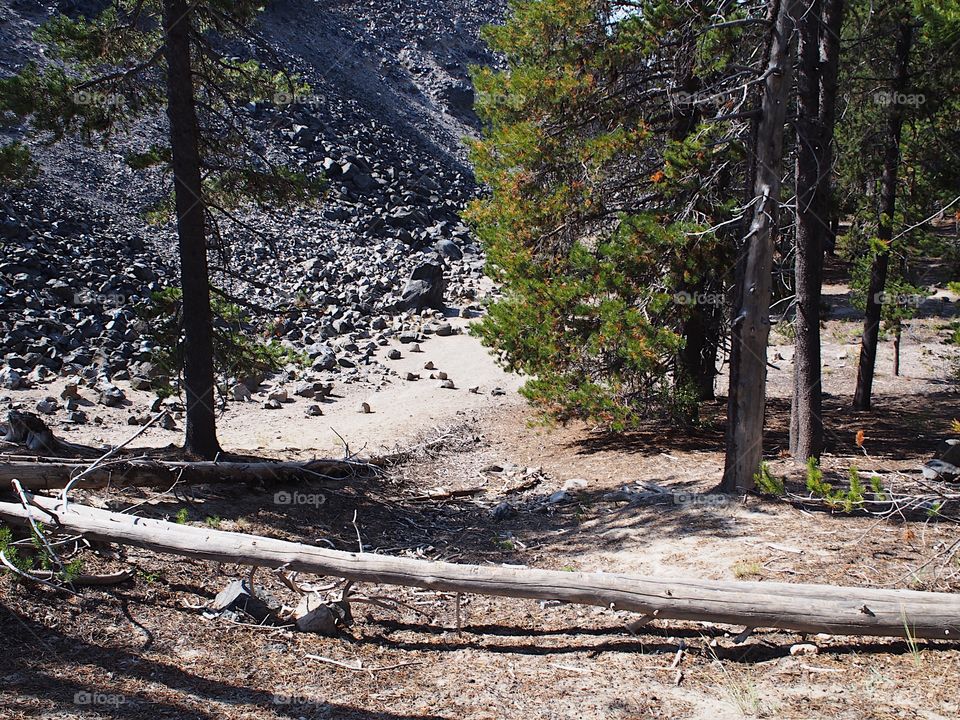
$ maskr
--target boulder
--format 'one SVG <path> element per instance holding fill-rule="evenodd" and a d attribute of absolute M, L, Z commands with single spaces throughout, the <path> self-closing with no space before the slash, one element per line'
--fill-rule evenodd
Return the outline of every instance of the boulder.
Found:
<path fill-rule="evenodd" d="M 960 440 L 951 439 L 946 441 L 937 452 L 937 457 L 925 463 L 921 469 L 924 477 L 929 480 L 935 480 L 954 481 L 960 478 Z"/>
<path fill-rule="evenodd" d="M 444 306 L 444 294 L 446 285 L 442 267 L 438 264 L 427 262 L 414 269 L 402 293 L 399 305 L 401 309 L 420 311 L 429 308 L 442 310 Z"/>
<path fill-rule="evenodd" d="M 123 405 L 126 400 L 126 396 L 122 390 L 114 385 L 110 384 L 104 384 L 100 389 L 100 394 L 98 400 L 100 404 L 109 407 L 119 407 Z"/>
<path fill-rule="evenodd" d="M 463 252 L 457 244 L 451 240 L 445 238 L 438 240 L 435 244 L 436 250 L 443 256 L 452 260 L 461 260 L 463 257 Z"/>
<path fill-rule="evenodd" d="M 48 396 L 37 403 L 36 409 L 39 413 L 48 415 L 53 414 L 60 408 L 59 404 L 55 398 L 51 396 Z"/>
<path fill-rule="evenodd" d="M 329 345 L 318 343 L 308 347 L 305 349 L 312 362 L 312 369 L 319 371 L 329 370 L 335 367 L 337 363 L 336 353 Z"/>
<path fill-rule="evenodd" d="M 275 622 L 277 618 L 276 612 L 279 607 L 279 603 L 264 591 L 259 589 L 252 591 L 246 580 L 234 580 L 216 596 L 209 609 L 212 613 L 229 615 L 245 614 L 258 623 Z"/>

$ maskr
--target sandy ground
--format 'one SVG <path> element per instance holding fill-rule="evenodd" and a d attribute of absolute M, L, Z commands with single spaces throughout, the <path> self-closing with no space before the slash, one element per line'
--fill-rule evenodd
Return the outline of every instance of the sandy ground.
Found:
<path fill-rule="evenodd" d="M 455 316 L 449 322 L 462 333 L 444 337 L 433 336 L 421 345 L 422 353 L 410 353 L 410 346 L 395 342 L 381 348 L 376 357 L 398 374 L 388 376 L 380 386 L 334 381 L 334 396 L 321 402 L 293 395 L 297 380 L 266 382 L 250 402 L 228 402 L 218 420 L 218 435 L 225 452 L 279 455 L 291 459 L 343 454 L 345 448 L 337 433 L 350 445 L 350 451 L 370 455 L 410 443 L 434 429 L 455 422 L 463 412 L 524 403 L 517 393 L 523 379 L 503 371 L 477 339 L 466 333 L 470 321 Z M 90 422 L 79 426 L 65 422 L 65 409 L 43 419 L 64 439 L 82 444 L 117 444 L 137 431 L 125 423 L 130 414 L 148 415 L 153 393 L 132 390 L 126 381 L 117 381 L 131 403 L 125 408 L 109 408 L 95 404 L 96 394 L 90 388 L 79 388 Z M 58 397 L 68 379 L 61 378 L 32 389 L 5 393 L 16 408 L 34 412 L 37 401 L 48 395 Z M 182 442 L 182 412 L 176 430 L 149 427 L 131 447 L 155 447 Z M 292 400 L 276 410 L 263 409 L 270 391 L 284 387 Z M 444 370 L 455 384 L 455 389 L 440 388 L 441 382 L 428 376 Z M 323 416 L 306 416 L 306 408 L 316 403 L 321 405 Z M 387 352 L 394 347 L 403 353 L 399 360 L 387 360 Z M 408 371 L 421 376 L 416 382 L 403 379 Z M 367 402 L 373 412 L 360 412 L 362 402 Z M 504 389 L 505 395 L 491 395 L 494 388 Z M 432 362 L 436 370 L 424 370 L 426 362 Z M 102 425 L 93 421 L 100 416 Z"/>

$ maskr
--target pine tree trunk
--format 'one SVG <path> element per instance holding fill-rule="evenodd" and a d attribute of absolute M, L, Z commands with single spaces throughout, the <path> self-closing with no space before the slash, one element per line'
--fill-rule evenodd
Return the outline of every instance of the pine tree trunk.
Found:
<path fill-rule="evenodd" d="M 901 335 L 902 337 L 901 327 L 898 325 L 895 332 L 894 340 L 893 375 L 898 378 L 900 374 Z"/>
<path fill-rule="evenodd" d="M 180 257 L 184 328 L 184 385 L 186 404 L 185 451 L 200 457 L 212 459 L 220 450 L 216 435 L 215 421 L 212 325 L 204 214 L 205 210 L 202 198 L 200 156 L 198 145 L 199 130 L 194 99 L 190 42 L 190 8 L 186 0 L 163 0 L 169 119 Z"/>
<path fill-rule="evenodd" d="M 911 18 L 904 18 L 899 25 L 897 33 L 894 75 L 887 134 L 885 142 L 883 169 L 881 184 L 881 205 L 877 236 L 884 249 L 875 256 L 871 269 L 869 288 L 867 298 L 856 389 L 853 404 L 855 410 L 870 410 L 871 398 L 876 359 L 880 320 L 882 295 L 886 281 L 889 261 L 893 219 L 895 210 L 901 136 L 903 121 L 903 105 L 896 100 L 907 91 L 909 59 L 913 33 Z"/>
<path fill-rule="evenodd" d="M 727 492 L 744 492 L 752 489 L 761 460 L 765 411 L 766 354 L 770 323 L 771 272 L 779 206 L 785 112 L 790 88 L 790 69 L 788 47 L 793 28 L 792 9 L 795 0 L 771 0 L 775 10 L 766 76 L 764 83 L 760 117 L 754 149 L 754 201 L 752 222 L 743 246 L 742 279 L 733 313 L 730 366 L 731 378 L 728 407 L 726 461 L 722 489 Z"/>
<path fill-rule="evenodd" d="M 679 356 L 677 384 L 694 390 L 699 401 L 707 401 L 715 399 L 716 364 L 722 324 L 721 309 L 714 305 L 694 302 L 680 330 L 684 340 L 684 347 Z M 675 72 L 678 79 L 678 86 L 691 97 L 701 89 L 702 83 L 694 71 L 697 57 L 697 35 L 691 28 L 683 33 L 677 54 L 678 64 Z M 671 109 L 673 116 L 670 132 L 671 139 L 681 142 L 696 128 L 703 116 L 696 102 L 679 102 Z M 700 294 L 708 295 L 709 278 L 685 289 L 694 297 Z M 715 295 L 723 294 L 721 288 Z"/>
<path fill-rule="evenodd" d="M 823 448 L 822 391 L 820 326 L 820 305 L 824 250 L 830 235 L 830 178 L 832 170 L 832 140 L 834 123 L 840 33 L 843 8 L 843 0 L 806 0 L 797 3 L 798 51 L 798 85 L 797 155 L 795 173 L 797 201 L 795 270 L 796 304 L 794 371 L 794 388 L 791 410 L 790 453 L 801 462 L 810 457 L 819 458 Z"/>
<path fill-rule="evenodd" d="M 683 384 L 694 390 L 699 401 L 707 401 L 715 399 L 715 386 L 717 350 L 719 343 L 719 331 L 722 319 L 719 315 L 723 309 L 708 303 L 699 303 L 692 306 L 689 314 L 682 327 L 684 346 L 679 355 L 679 384 Z M 691 293 L 691 298 L 709 294 L 706 290 L 697 290 Z"/>

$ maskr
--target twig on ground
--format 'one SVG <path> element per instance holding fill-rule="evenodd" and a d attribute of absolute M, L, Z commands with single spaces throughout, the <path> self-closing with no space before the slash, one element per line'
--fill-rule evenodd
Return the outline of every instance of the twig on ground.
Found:
<path fill-rule="evenodd" d="M 363 545 L 360 532 L 357 523 L 357 519 L 358 511 L 355 509 L 353 518 L 352 523 L 355 529 L 357 535 L 359 550 L 360 554 L 364 552 Z"/>
<path fill-rule="evenodd" d="M 55 563 L 62 577 L 65 574 L 65 566 L 59 556 L 53 548 L 46 537 L 37 524 L 30 509 L 30 501 L 21 484 L 18 480 L 14 479 L 11 483 L 15 490 L 27 514 L 29 523 L 32 530 L 38 539 L 43 545 L 51 561 Z"/>
<path fill-rule="evenodd" d="M 9 570 L 19 576 L 50 588 L 54 590 L 67 592 L 76 596 L 77 593 L 61 585 L 54 584 L 21 570 L 8 560 L 3 550 L 0 550 L 0 562 Z"/>
<path fill-rule="evenodd" d="M 455 616 L 456 630 L 457 634 L 461 633 L 462 626 L 461 621 L 461 600 L 462 594 L 458 592 L 455 599 Z"/>
<path fill-rule="evenodd" d="M 70 583 L 76 586 L 104 586 L 121 584 L 134 578 L 134 573 L 128 569 L 114 573 L 102 575 L 79 575 L 72 578 Z M 53 571 L 47 570 L 35 570 L 31 572 L 31 576 L 35 578 L 48 580 L 57 578 L 57 574 Z"/>
<path fill-rule="evenodd" d="M 165 409 L 152 418 L 131 436 L 118 445 L 115 446 L 102 455 L 83 471 L 73 478 L 70 481 L 61 492 L 61 501 L 65 509 L 68 502 L 68 494 L 74 484 L 100 466 L 110 457 L 138 437 L 156 422 L 170 413 Z"/>
<path fill-rule="evenodd" d="M 908 578 L 915 575 L 930 565 L 939 558 L 948 555 L 947 562 L 955 555 L 960 547 L 960 538 L 946 548 L 935 554 L 922 564 L 906 573 L 887 585 L 889 587 L 893 587 L 899 584 Z"/>
<path fill-rule="evenodd" d="M 356 665 L 317 655 L 307 654 L 303 657 L 310 659 L 330 664 L 353 671 L 366 672 L 377 672 L 424 664 L 424 661 L 414 661 L 402 662 L 386 666 L 372 667 L 364 667 L 361 660 L 358 659 Z"/>

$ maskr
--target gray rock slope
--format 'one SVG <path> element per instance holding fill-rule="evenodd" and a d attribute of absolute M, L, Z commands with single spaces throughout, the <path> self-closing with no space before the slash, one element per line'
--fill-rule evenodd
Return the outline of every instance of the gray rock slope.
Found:
<path fill-rule="evenodd" d="M 479 37 L 482 25 L 501 19 L 505 3 L 498 0 L 386 2 L 280 0 L 268 3 L 258 29 L 286 64 L 312 86 L 309 95 L 247 108 L 268 146 L 299 166 L 323 168 L 330 182 L 326 195 L 307 207 L 247 213 L 246 219 L 260 232 L 230 232 L 228 249 L 213 258 L 216 284 L 273 319 L 277 337 L 328 365 L 331 351 L 344 360 L 331 370 L 358 379 L 377 347 L 397 334 L 417 334 L 441 291 L 447 301 L 468 303 L 481 292 L 482 260 L 477 243 L 458 215 L 477 190 L 467 163 L 463 138 L 477 129 L 467 67 L 493 61 Z M 5 193 L 0 208 L 0 385 L 9 389 L 59 373 L 109 377 L 149 358 L 149 332 L 132 308 L 153 291 L 176 281 L 177 262 L 172 224 L 159 227 L 145 223 L 143 209 L 170 189 L 156 171 L 133 171 L 122 161 L 125 153 L 148 146 L 163 137 L 164 118 L 143 119 L 107 147 L 85 145 L 72 138 L 51 144 L 30 141 L 43 173 L 34 187 Z M 0 7 L 0 74 L 10 74 L 30 61 L 48 61 L 30 34 L 53 11 L 91 12 L 98 2 L 38 3 L 15 0 Z M 434 281 L 424 285 L 425 267 L 443 270 L 426 272 Z M 20 137 L 16 128 L 4 140 Z"/>

